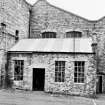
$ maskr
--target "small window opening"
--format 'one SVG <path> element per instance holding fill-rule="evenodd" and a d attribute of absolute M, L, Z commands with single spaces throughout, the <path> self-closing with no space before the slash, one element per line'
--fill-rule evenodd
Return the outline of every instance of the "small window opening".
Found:
<path fill-rule="evenodd" d="M 82 32 L 76 31 L 71 31 L 66 33 L 66 38 L 81 38 L 82 36 Z"/>
<path fill-rule="evenodd" d="M 43 32 L 42 34 L 42 38 L 56 38 L 56 32 Z"/>
<path fill-rule="evenodd" d="M 19 39 L 19 32 L 20 31 L 16 30 L 15 35 L 15 41 L 17 42 Z"/>

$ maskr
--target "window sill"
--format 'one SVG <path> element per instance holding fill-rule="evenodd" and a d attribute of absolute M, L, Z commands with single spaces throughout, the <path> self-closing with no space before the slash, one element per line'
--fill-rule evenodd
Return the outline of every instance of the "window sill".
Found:
<path fill-rule="evenodd" d="M 23 82 L 23 80 L 14 80 L 14 82 Z"/>
<path fill-rule="evenodd" d="M 86 83 L 75 83 L 74 81 L 74 84 L 80 85 L 84 85 Z"/>

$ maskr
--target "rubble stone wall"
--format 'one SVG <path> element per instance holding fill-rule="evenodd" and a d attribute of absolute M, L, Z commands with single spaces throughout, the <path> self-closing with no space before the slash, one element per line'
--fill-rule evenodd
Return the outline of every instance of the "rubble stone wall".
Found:
<path fill-rule="evenodd" d="M 46 92 L 59 93 L 67 94 L 82 95 L 93 95 L 96 91 L 96 71 L 94 58 L 93 54 L 78 54 L 74 56 L 73 54 L 54 54 L 36 53 L 32 55 L 30 54 L 11 54 L 11 56 L 9 62 L 9 68 L 11 80 L 14 81 L 14 85 L 12 86 L 19 88 L 27 89 L 32 90 L 32 80 L 33 68 L 45 68 L 45 85 L 44 89 Z M 74 61 L 85 61 L 85 82 L 83 83 L 74 83 Z M 14 60 L 24 60 L 25 64 L 24 65 L 24 77 L 23 81 L 15 81 L 13 80 L 14 70 Z M 65 67 L 65 82 L 55 82 L 55 61 L 64 61 L 66 62 Z"/>
<path fill-rule="evenodd" d="M 50 4 L 45 0 L 39 0 L 36 4 L 32 6 L 31 19 L 30 30 L 31 28 L 31 38 L 40 38 L 42 37 L 41 34 L 42 33 L 46 31 L 53 31 L 57 33 L 57 38 L 65 38 L 66 36 L 66 32 L 71 31 L 78 31 L 82 32 L 83 37 L 90 37 L 94 40 L 92 41 L 97 43 L 97 58 L 96 56 L 97 62 L 97 70 L 100 72 L 105 73 L 105 17 L 101 18 L 100 20 L 94 21 L 90 21 L 86 19 L 69 12 L 66 11 Z M 103 81 L 105 81 L 104 79 Z M 105 85 L 105 82 L 104 83 Z M 105 88 L 104 89 L 105 91 Z"/>
<path fill-rule="evenodd" d="M 0 5 L 1 3 L 1 10 L 0 15 L 1 13 L 2 17 L 0 17 L 0 23 L 2 23 L 6 24 L 6 31 L 10 34 L 15 35 L 15 31 L 18 30 L 19 30 L 19 35 L 20 39 L 23 38 L 27 38 L 29 33 L 29 10 L 30 6 L 24 1 L 26 0 L 1 0 Z"/>
<path fill-rule="evenodd" d="M 78 31 L 82 32 L 83 37 L 91 36 L 92 32 L 93 24 L 94 22 L 89 21 L 83 18 L 72 13 L 66 11 L 57 7 L 53 6 L 50 4 L 45 0 L 40 0 L 37 2 L 32 7 L 31 16 L 30 21 L 31 19 L 30 23 L 31 33 L 31 38 L 41 38 L 41 33 L 46 31 L 50 31 L 53 32 L 53 31 L 57 33 L 57 38 L 65 38 L 66 36 L 66 32 L 71 31 Z"/>

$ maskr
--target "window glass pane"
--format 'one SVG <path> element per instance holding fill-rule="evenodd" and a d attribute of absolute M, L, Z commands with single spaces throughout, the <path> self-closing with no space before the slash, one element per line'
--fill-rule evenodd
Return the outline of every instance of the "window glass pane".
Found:
<path fill-rule="evenodd" d="M 59 71 L 58 70 L 57 66 L 56 68 L 55 66 L 55 72 Z"/>
<path fill-rule="evenodd" d="M 74 82 L 77 82 L 77 78 L 74 78 Z"/>
<path fill-rule="evenodd" d="M 55 62 L 55 66 L 58 66 L 58 62 L 56 60 Z"/>
<path fill-rule="evenodd" d="M 81 72 L 81 67 L 78 66 L 78 72 Z"/>
<path fill-rule="evenodd" d="M 78 66 L 76 60 L 75 62 L 75 67 Z"/>
<path fill-rule="evenodd" d="M 81 72 L 84 72 L 84 67 L 81 67 Z"/>
<path fill-rule="evenodd" d="M 79 67 L 75 67 L 75 72 L 77 72 L 78 68 Z"/>
<path fill-rule="evenodd" d="M 77 73 L 74 73 L 74 77 L 77 77 Z"/>
<path fill-rule="evenodd" d="M 86 62 L 82 62 L 82 66 L 84 66 L 84 63 Z"/>
<path fill-rule="evenodd" d="M 78 73 L 78 77 L 81 77 L 79 78 L 84 77 L 84 73 Z"/>
<path fill-rule="evenodd" d="M 65 71 L 65 67 L 63 65 L 62 69 L 63 73 Z"/>
<path fill-rule="evenodd" d="M 81 82 L 83 83 L 84 82 L 84 78 L 81 78 Z"/>
<path fill-rule="evenodd" d="M 79 60 L 78 65 L 79 66 L 81 66 L 81 62 Z"/>

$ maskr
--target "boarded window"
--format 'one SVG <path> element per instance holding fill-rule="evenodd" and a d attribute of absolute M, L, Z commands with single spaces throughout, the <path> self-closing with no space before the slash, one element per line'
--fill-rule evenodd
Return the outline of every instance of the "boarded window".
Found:
<path fill-rule="evenodd" d="M 14 63 L 14 80 L 18 80 L 17 81 L 19 80 L 23 80 L 23 73 L 24 65 L 24 61 L 22 60 L 15 60 Z"/>
<path fill-rule="evenodd" d="M 66 33 L 66 38 L 78 38 L 82 37 L 82 32 L 75 31 L 71 31 Z"/>
<path fill-rule="evenodd" d="M 42 33 L 42 38 L 56 38 L 56 33 L 54 32 L 46 32 Z"/>
<path fill-rule="evenodd" d="M 84 76 L 85 62 L 83 61 L 75 61 L 74 64 L 74 82 L 79 83 L 84 83 Z"/>
<path fill-rule="evenodd" d="M 55 61 L 55 82 L 64 82 L 65 74 L 65 61 Z"/>

